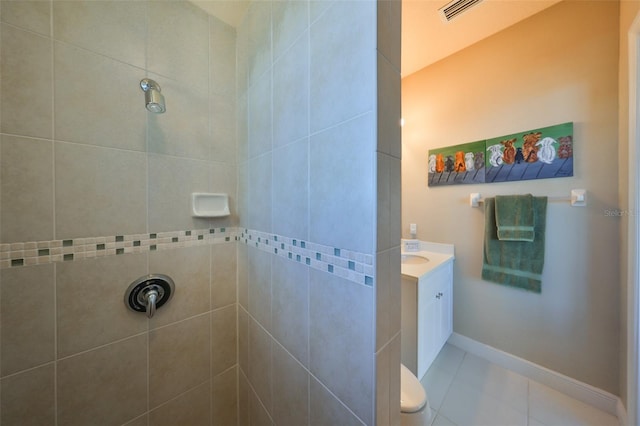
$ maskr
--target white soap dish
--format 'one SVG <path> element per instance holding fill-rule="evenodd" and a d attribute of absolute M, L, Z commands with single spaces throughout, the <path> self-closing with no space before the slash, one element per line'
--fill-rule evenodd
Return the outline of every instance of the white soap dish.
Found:
<path fill-rule="evenodd" d="M 228 198 L 228 194 L 218 193 L 192 193 L 192 215 L 195 217 L 222 217 L 230 215 Z"/>

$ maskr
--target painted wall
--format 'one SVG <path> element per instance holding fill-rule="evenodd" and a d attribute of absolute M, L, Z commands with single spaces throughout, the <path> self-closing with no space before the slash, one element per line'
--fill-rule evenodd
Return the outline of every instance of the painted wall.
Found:
<path fill-rule="evenodd" d="M 238 29 L 239 198 L 240 223 L 244 230 L 239 245 L 239 347 L 241 424 L 399 424 L 399 305 L 391 294 L 393 270 L 399 275 L 399 255 L 392 260 L 392 253 L 399 253 L 400 113 L 399 53 L 400 2 L 296 2 L 260 1 L 250 4 L 245 20 Z M 376 336 L 376 309 L 386 314 L 378 322 L 385 332 Z M 386 275 L 384 281 L 377 278 L 381 267 Z M 390 96 L 380 102 L 377 91 Z M 378 118 L 390 112 L 390 121 Z"/>
<path fill-rule="evenodd" d="M 619 6 L 618 2 L 568 1 L 554 6 L 475 45 L 403 79 L 402 84 L 403 103 L 402 204 L 403 235 L 408 236 L 409 223 L 417 223 L 419 239 L 455 244 L 456 254 L 454 277 L 454 331 L 461 334 L 613 393 L 619 394 L 620 308 L 620 219 L 606 213 L 618 207 L 618 72 Z M 567 122 L 574 122 L 574 176 L 570 178 L 505 183 L 427 188 L 427 150 Z M 545 263 L 541 295 L 481 281 L 484 211 L 468 207 L 469 192 L 479 192 L 484 196 L 518 193 L 568 197 L 571 188 L 588 189 L 589 205 L 585 208 L 573 208 L 567 203 L 552 203 L 548 206 Z"/>
<path fill-rule="evenodd" d="M 235 424 L 237 419 L 236 242 L 229 230 L 236 224 L 235 207 L 236 180 L 235 107 L 235 30 L 186 2 L 69 2 L 1 2 L 0 224 L 1 424 L 87 425 L 92 423 L 140 425 Z M 151 319 L 127 309 L 122 301 L 128 284 L 147 273 L 164 273 L 175 279 L 176 296 Z M 194 191 L 230 193 L 234 215 L 215 220 L 191 218 L 189 196 Z M 147 113 L 139 81 L 147 75 L 158 81 L 166 98 L 167 112 L 161 116 Z"/>

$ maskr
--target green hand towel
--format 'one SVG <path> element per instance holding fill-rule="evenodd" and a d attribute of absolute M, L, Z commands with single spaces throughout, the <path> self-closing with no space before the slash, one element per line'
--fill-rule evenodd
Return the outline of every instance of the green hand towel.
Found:
<path fill-rule="evenodd" d="M 534 228 L 533 197 L 531 194 L 521 195 L 495 196 L 495 213 L 497 228 L 497 236 L 500 241 L 534 241 Z"/>
<path fill-rule="evenodd" d="M 544 263 L 546 216 L 547 197 L 533 197 L 532 202 L 534 229 L 534 240 L 530 242 L 524 241 L 503 241 L 498 238 L 497 233 L 495 209 L 495 201 L 492 197 L 485 200 L 485 227 L 482 278 L 485 280 L 505 285 L 512 286 L 539 293 L 541 292 L 541 279 Z"/>

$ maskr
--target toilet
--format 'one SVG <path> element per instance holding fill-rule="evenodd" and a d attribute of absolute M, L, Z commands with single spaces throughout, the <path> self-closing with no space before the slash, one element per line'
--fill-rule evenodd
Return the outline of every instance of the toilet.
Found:
<path fill-rule="evenodd" d="M 426 393 L 422 385 L 418 379 L 405 365 L 401 364 L 401 426 L 426 426 L 430 424 L 431 416 L 431 411 Z"/>

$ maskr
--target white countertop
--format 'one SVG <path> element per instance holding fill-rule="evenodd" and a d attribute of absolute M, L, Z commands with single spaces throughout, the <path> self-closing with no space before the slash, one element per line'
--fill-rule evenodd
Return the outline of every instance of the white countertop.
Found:
<path fill-rule="evenodd" d="M 401 255 L 411 255 L 425 257 L 430 260 L 425 263 L 416 263 L 418 264 L 404 263 L 401 264 L 401 274 L 418 279 L 444 264 L 455 259 L 454 250 L 454 246 L 448 244 L 432 243 L 420 241 L 420 251 L 404 251 L 404 242 L 408 240 L 402 240 L 402 246 Z"/>

